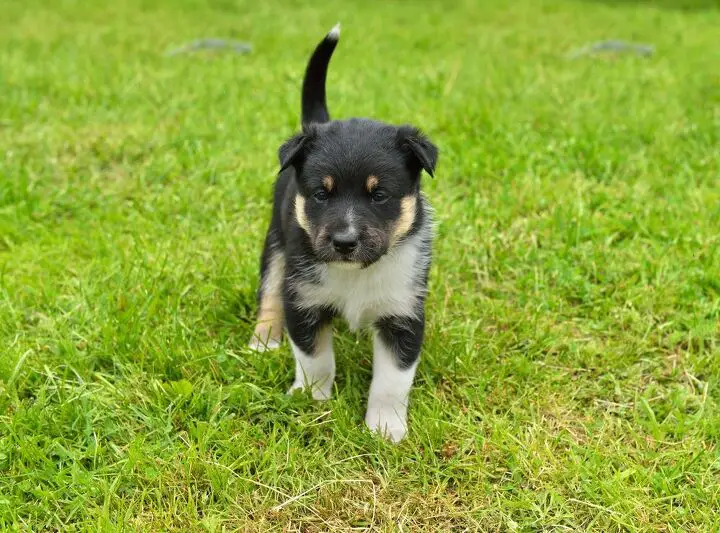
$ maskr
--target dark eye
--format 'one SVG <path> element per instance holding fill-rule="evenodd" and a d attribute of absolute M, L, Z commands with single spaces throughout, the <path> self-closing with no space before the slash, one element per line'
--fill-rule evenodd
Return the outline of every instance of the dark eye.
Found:
<path fill-rule="evenodd" d="M 327 201 L 329 196 L 327 191 L 324 189 L 320 189 L 313 194 L 313 198 L 319 203 L 323 203 Z"/>
<path fill-rule="evenodd" d="M 389 195 L 385 191 L 381 189 L 375 189 L 371 194 L 371 198 L 372 202 L 377 204 L 381 204 L 385 202 L 389 199 Z"/>

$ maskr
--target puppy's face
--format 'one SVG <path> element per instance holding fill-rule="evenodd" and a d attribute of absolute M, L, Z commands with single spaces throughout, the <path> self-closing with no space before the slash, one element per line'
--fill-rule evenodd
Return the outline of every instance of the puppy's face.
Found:
<path fill-rule="evenodd" d="M 437 149 L 414 128 L 393 126 L 373 121 L 355 119 L 348 121 L 338 121 L 309 127 L 301 134 L 291 139 L 279 150 L 282 168 L 295 167 L 298 192 L 295 201 L 295 215 L 298 223 L 307 233 L 316 256 L 323 262 L 365 266 L 374 263 L 411 230 L 418 211 L 420 173 L 423 168 L 432 175 L 437 157 Z"/>

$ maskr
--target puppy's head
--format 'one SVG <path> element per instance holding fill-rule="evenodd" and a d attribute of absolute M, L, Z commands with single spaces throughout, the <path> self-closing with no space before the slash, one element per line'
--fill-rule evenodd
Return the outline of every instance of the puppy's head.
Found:
<path fill-rule="evenodd" d="M 437 161 L 437 148 L 415 128 L 408 126 L 397 127 L 369 120 L 354 119 L 306 126 L 303 132 L 290 139 L 280 149 L 281 170 L 294 166 L 298 190 L 295 200 L 296 221 L 307 233 L 316 255 L 323 262 L 365 266 L 374 263 L 412 230 L 418 212 L 420 174 L 423 169 L 432 176 Z"/>

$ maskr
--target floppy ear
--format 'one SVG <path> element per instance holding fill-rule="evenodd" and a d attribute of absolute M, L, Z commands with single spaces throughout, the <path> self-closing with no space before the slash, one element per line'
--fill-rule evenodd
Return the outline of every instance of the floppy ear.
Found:
<path fill-rule="evenodd" d="M 409 157 L 409 162 L 414 169 L 418 172 L 422 169 L 426 171 L 433 178 L 438 156 L 438 149 L 431 141 L 416 128 L 409 126 L 404 126 L 398 129 L 397 141 L 400 147 Z"/>
<path fill-rule="evenodd" d="M 278 154 L 281 167 L 280 172 L 286 169 L 290 166 L 294 166 L 298 172 L 311 146 L 313 140 L 317 134 L 317 130 L 311 125 L 304 125 L 302 132 L 295 135 L 286 141 L 280 148 Z"/>
<path fill-rule="evenodd" d="M 309 137 L 304 133 L 299 133 L 287 140 L 280 148 L 278 153 L 280 165 L 280 171 L 283 171 L 292 165 L 296 165 L 301 162 L 305 155 L 305 150 Z"/>

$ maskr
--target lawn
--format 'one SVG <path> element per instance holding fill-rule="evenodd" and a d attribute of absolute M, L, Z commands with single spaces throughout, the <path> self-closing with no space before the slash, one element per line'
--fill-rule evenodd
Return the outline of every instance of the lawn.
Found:
<path fill-rule="evenodd" d="M 0 1 L 0 527 L 24 530 L 360 530 L 718 530 L 720 521 L 720 4 L 709 0 L 648 2 L 584 0 L 299 2 L 227 0 Z M 328 99 L 334 117 L 368 116 L 419 125 L 441 149 L 436 178 L 424 178 L 424 189 L 436 209 L 437 237 L 430 286 L 427 339 L 411 400 L 409 437 L 396 447 L 362 430 L 371 358 L 370 339 L 337 326 L 338 377 L 333 399 L 324 404 L 285 395 L 295 370 L 288 345 L 272 355 L 249 352 L 260 250 L 269 215 L 277 146 L 299 126 L 299 86 L 307 56 L 323 34 L 339 19 L 344 32 L 330 69 Z M 166 55 L 167 50 L 204 36 L 234 38 L 253 43 L 248 56 L 221 51 Z M 603 38 L 653 44 L 652 58 L 618 53 L 570 58 L 571 51 Z"/>

